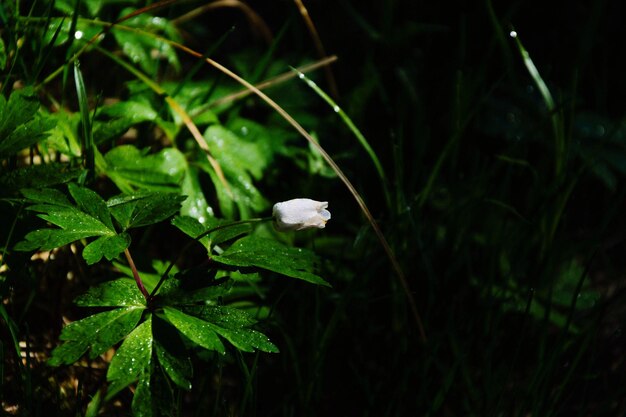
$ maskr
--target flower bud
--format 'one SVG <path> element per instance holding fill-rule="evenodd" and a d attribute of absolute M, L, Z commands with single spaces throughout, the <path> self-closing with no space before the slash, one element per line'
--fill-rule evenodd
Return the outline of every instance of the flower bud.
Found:
<path fill-rule="evenodd" d="M 326 210 L 328 206 L 328 202 L 319 202 L 314 200 L 302 198 L 276 203 L 273 208 L 273 215 L 276 229 L 280 231 L 301 230 L 309 228 L 324 228 L 326 223 L 331 217 L 330 211 Z"/>

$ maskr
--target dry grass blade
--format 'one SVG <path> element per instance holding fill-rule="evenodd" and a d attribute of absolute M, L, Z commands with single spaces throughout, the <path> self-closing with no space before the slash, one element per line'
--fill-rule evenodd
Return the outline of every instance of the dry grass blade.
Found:
<path fill-rule="evenodd" d="M 209 108 L 211 108 L 233 101 L 243 98 L 254 93 L 247 88 L 237 92 L 220 98 L 208 104 L 201 109 L 199 113 Z M 275 85 L 282 83 L 297 76 L 297 73 L 293 71 L 289 71 L 277 76 L 273 77 L 255 85 L 259 90 L 263 90 Z M 331 56 L 308 65 L 296 68 L 297 71 L 301 73 L 307 73 L 315 70 L 321 67 L 329 65 L 337 60 L 337 56 Z M 191 114 L 195 116 L 196 112 Z"/>
<path fill-rule="evenodd" d="M 177 26 L 187 21 L 191 20 L 209 11 L 226 7 L 239 9 L 246 17 L 253 28 L 255 28 L 262 37 L 266 43 L 270 44 L 272 42 L 273 36 L 271 31 L 263 19 L 249 6 L 245 3 L 238 0 L 217 0 L 192 10 L 189 12 L 171 21 Z"/>
<path fill-rule="evenodd" d="M 309 32 L 315 45 L 319 58 L 322 59 L 326 58 L 326 52 L 318 32 L 302 0 L 294 0 Z M 338 91 L 336 82 L 334 76 L 330 67 L 325 67 L 324 70 L 331 96 L 336 99 L 338 98 Z"/>

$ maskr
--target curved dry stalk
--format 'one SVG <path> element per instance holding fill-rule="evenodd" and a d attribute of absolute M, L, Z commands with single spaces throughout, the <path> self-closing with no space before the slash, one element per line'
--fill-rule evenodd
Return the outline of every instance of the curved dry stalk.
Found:
<path fill-rule="evenodd" d="M 211 10 L 215 9 L 228 7 L 238 9 L 243 13 L 248 20 L 251 26 L 257 30 L 263 38 L 266 43 L 270 44 L 273 39 L 272 33 L 265 21 L 249 6 L 244 2 L 237 0 L 217 0 L 197 8 L 170 21 L 177 26 L 189 20 L 191 20 Z"/>
<path fill-rule="evenodd" d="M 220 98 L 201 107 L 198 112 L 192 112 L 191 115 L 194 116 L 208 109 L 233 101 L 243 98 L 254 93 L 246 88 L 239 91 Z M 297 72 L 290 71 L 268 79 L 255 85 L 259 90 L 263 90 L 272 86 L 279 84 L 297 76 Z M 296 68 L 296 71 L 303 73 L 307 73 L 337 61 L 337 56 L 333 55 L 313 63 Z"/>
<path fill-rule="evenodd" d="M 309 32 L 316 48 L 319 58 L 323 59 L 327 57 L 326 52 L 318 32 L 302 0 L 294 0 Z M 324 70 L 331 96 L 336 99 L 339 97 L 336 81 L 330 67 L 325 67 Z"/>

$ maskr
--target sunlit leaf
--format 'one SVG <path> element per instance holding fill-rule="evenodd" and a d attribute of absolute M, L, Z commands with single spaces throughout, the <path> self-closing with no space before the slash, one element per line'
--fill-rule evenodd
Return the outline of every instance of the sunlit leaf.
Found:
<path fill-rule="evenodd" d="M 60 337 L 65 343 L 55 349 L 48 363 L 54 366 L 65 364 L 71 364 L 78 360 L 90 347 L 91 349 L 89 356 L 93 359 L 103 353 L 132 331 L 141 317 L 143 308 L 135 307 L 128 307 L 97 314 L 72 323 L 64 328 Z"/>
<path fill-rule="evenodd" d="M 107 400 L 111 398 L 122 389 L 138 379 L 145 374 L 149 375 L 149 368 L 151 363 L 153 338 L 152 333 L 152 321 L 150 315 L 147 320 L 133 330 L 126 338 L 116 353 L 111 362 L 107 374 L 107 380 L 111 383 L 106 398 Z"/>
<path fill-rule="evenodd" d="M 76 304 L 83 307 L 95 307 L 138 306 L 140 307 L 145 305 L 145 299 L 138 289 L 136 284 L 133 280 L 125 279 L 119 279 L 106 282 L 91 288 L 84 294 L 75 299 Z"/>
<path fill-rule="evenodd" d="M 213 350 L 223 354 L 225 353 L 225 349 L 222 343 L 212 327 L 211 324 L 192 316 L 185 314 L 178 310 L 171 308 L 164 308 L 165 318 L 184 335 L 192 341 L 202 347 L 209 350 Z"/>
<path fill-rule="evenodd" d="M 316 260 L 315 254 L 308 249 L 288 247 L 275 240 L 251 236 L 247 236 L 234 243 L 221 255 L 211 258 L 217 262 L 228 265 L 242 267 L 258 267 L 291 277 L 300 279 L 314 284 L 330 286 L 325 280 L 313 273 Z"/>

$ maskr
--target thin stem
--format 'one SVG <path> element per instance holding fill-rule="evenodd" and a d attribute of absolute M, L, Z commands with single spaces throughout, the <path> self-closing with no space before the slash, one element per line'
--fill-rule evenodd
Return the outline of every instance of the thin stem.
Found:
<path fill-rule="evenodd" d="M 135 280 L 138 287 L 144 296 L 146 300 L 149 300 L 150 295 L 149 294 L 146 289 L 140 277 L 136 267 L 130 253 L 128 249 L 124 249 L 124 253 L 131 269 Z"/>
<path fill-rule="evenodd" d="M 147 298 L 149 302 L 153 299 L 162 284 L 168 276 L 169 273 L 182 254 L 187 251 L 192 244 L 214 232 L 234 226 L 245 224 L 251 224 L 274 220 L 273 217 L 265 217 L 263 218 L 256 218 L 237 221 L 217 226 L 209 229 L 196 237 L 185 245 L 174 260 L 172 260 L 162 275 L 159 281 Z"/>

